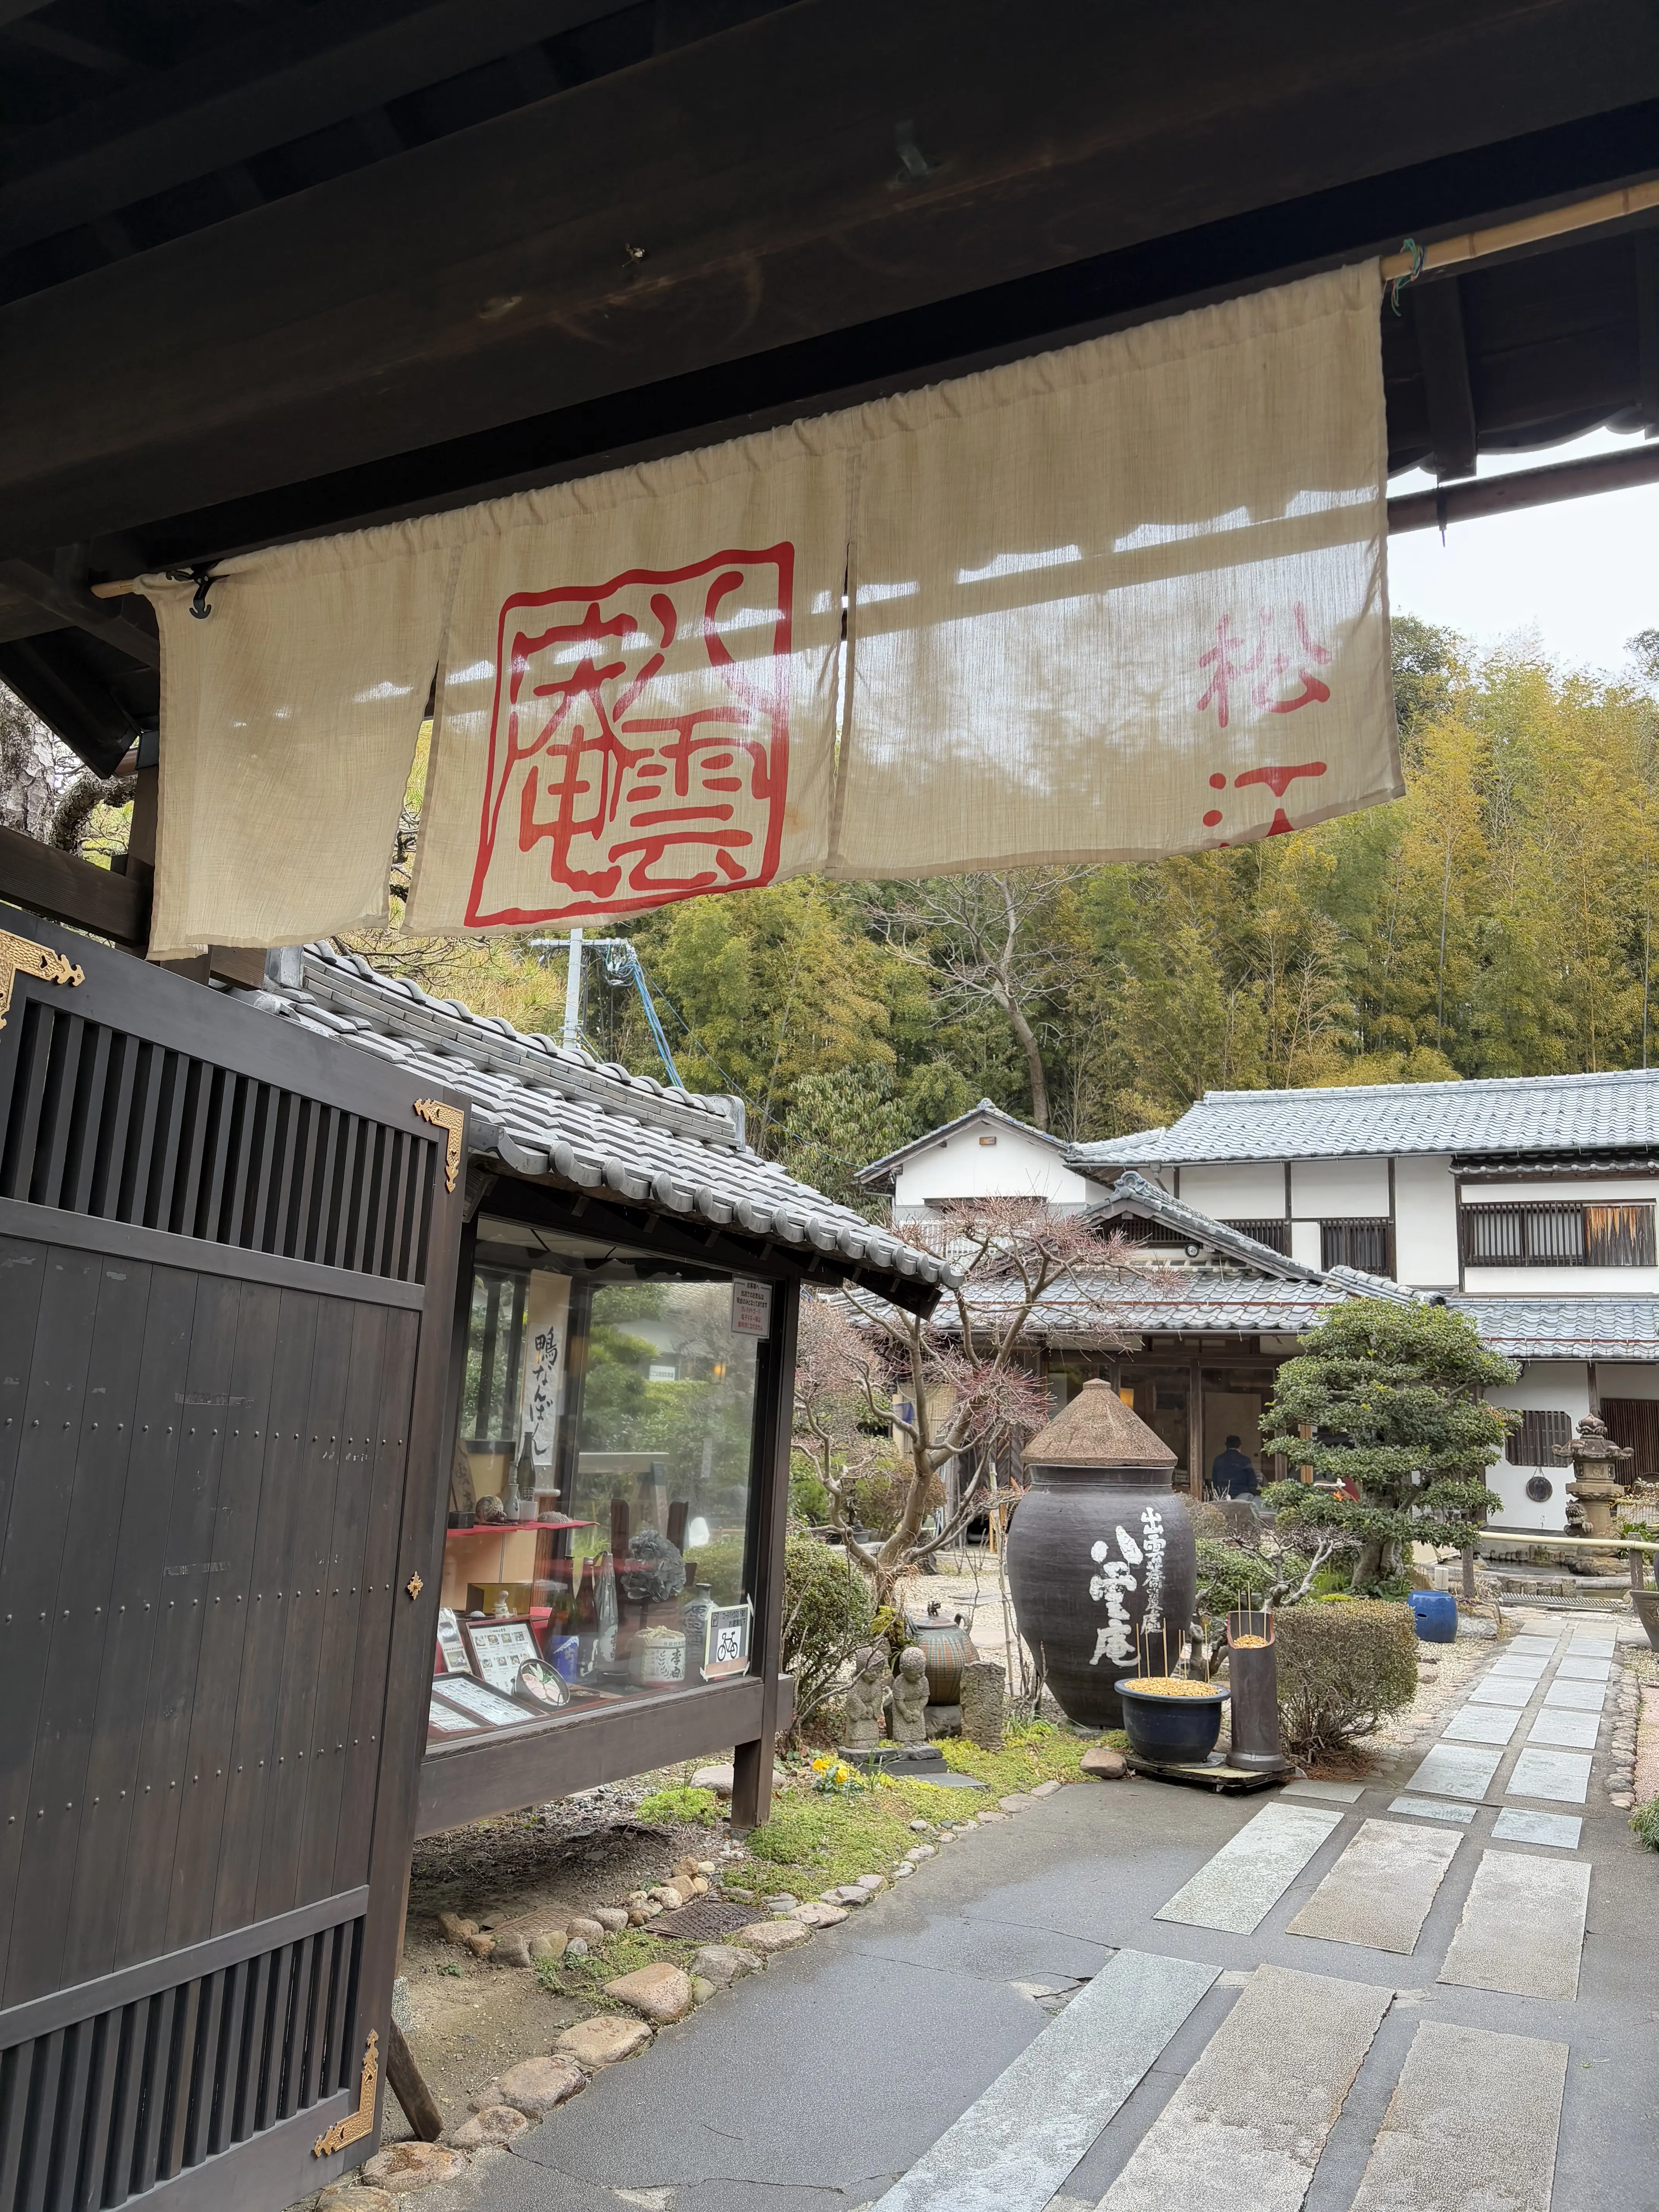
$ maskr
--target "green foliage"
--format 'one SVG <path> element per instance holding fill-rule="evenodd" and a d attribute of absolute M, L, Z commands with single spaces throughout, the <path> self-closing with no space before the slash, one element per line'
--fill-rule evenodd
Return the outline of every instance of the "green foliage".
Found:
<path fill-rule="evenodd" d="M 715 1794 L 705 1788 L 687 1785 L 659 1789 L 643 1798 L 635 1808 L 638 1817 L 644 1821 L 681 1824 L 693 1824 L 712 1827 L 718 1824 L 720 1815 Z"/>
<path fill-rule="evenodd" d="M 809 1526 L 828 1525 L 831 1518 L 831 1501 L 814 1460 L 809 1454 L 798 1449 L 792 1451 L 789 1479 L 788 1507 L 791 1518 Z"/>
<path fill-rule="evenodd" d="M 781 1668 L 795 1681 L 795 1727 L 798 1731 L 817 1715 L 835 1692 L 842 1672 L 854 1649 L 871 1639 L 873 1608 L 868 1581 L 843 1554 L 796 1528 L 786 1538 Z"/>
<path fill-rule="evenodd" d="M 1271 1486 L 1267 1494 L 1281 1529 L 1302 1533 L 1316 1544 L 1340 1540 L 1357 1550 L 1356 1586 L 1386 1576 L 1400 1547 L 1412 1540 L 1462 1547 L 1474 1542 L 1487 1511 L 1500 1502 L 1486 1486 L 1485 1474 L 1513 1419 L 1481 1401 L 1479 1393 L 1515 1380 L 1519 1369 L 1483 1346 L 1472 1321 L 1449 1308 L 1379 1299 L 1358 1301 L 1333 1310 L 1279 1371 L 1261 1430 L 1262 1448 L 1312 1468 L 1316 1478 L 1354 1486 L 1357 1499 L 1290 1481 Z"/>
<path fill-rule="evenodd" d="M 1198 1603 L 1206 1617 L 1216 1617 L 1246 1606 L 1258 1607 L 1287 1583 L 1296 1586 L 1306 1572 L 1307 1563 L 1299 1554 L 1285 1552 L 1273 1558 L 1259 1549 L 1215 1539 L 1201 1539 L 1197 1541 Z"/>
<path fill-rule="evenodd" d="M 1277 1616 L 1275 1628 L 1279 1699 L 1284 1747 L 1291 1755 L 1304 1759 L 1341 1749 L 1374 1731 L 1384 1717 L 1409 1703 L 1417 1686 L 1417 1641 L 1410 1608 L 1404 1605 L 1349 1599 L 1336 1603 L 1300 1606 Z"/>
<path fill-rule="evenodd" d="M 1655 1797 L 1636 1809 L 1631 1815 L 1629 1825 L 1646 1848 L 1659 1851 L 1659 1797 Z"/>
<path fill-rule="evenodd" d="M 941 1738 L 939 1747 L 949 1768 L 984 1784 L 992 1796 L 1027 1790 L 1043 1780 L 1070 1782 L 1079 1779 L 1080 1761 L 1091 1741 L 1048 1722 L 1009 1723 L 1001 1750 L 988 1751 L 963 1737 Z"/>
<path fill-rule="evenodd" d="M 783 1119 L 776 1151 L 782 1164 L 800 1180 L 873 1220 L 885 1218 L 885 1200 L 863 1188 L 856 1180 L 859 1170 L 907 1142 L 928 1124 L 918 1124 L 909 1102 L 894 1096 L 891 1066 L 878 1063 L 802 1075 Z"/>

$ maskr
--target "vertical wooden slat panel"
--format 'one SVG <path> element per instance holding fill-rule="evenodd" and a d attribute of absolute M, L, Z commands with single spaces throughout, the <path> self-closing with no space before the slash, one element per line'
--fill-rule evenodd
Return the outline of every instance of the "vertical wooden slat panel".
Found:
<path fill-rule="evenodd" d="M 94 1172 L 83 1210 L 101 1218 L 116 1212 L 118 1206 L 121 1176 L 131 1116 L 141 1049 L 137 1040 L 119 1031 L 112 1031 L 104 1103 L 93 1148 Z"/>
<path fill-rule="evenodd" d="M 347 2008 L 349 1996 L 355 1923 L 337 1927 L 331 1939 L 329 1996 L 325 2045 L 318 2080 L 318 2096 L 327 2097 L 340 2084 L 341 2057 L 348 2033 Z"/>
<path fill-rule="evenodd" d="M 106 2051 L 106 2063 L 110 2068 L 109 2112 L 98 2203 L 106 2206 L 121 2204 L 130 2193 L 132 2141 L 137 2114 L 147 2003 L 133 2003 L 124 2007 L 110 2020 L 111 2048 Z"/>
<path fill-rule="evenodd" d="M 334 1188 L 340 1148 L 345 1139 L 349 1117 L 338 1109 L 328 1108 L 322 1113 L 315 1150 L 307 1162 L 307 1212 L 295 1255 L 327 1265 L 327 1242 L 332 1224 Z"/>
<path fill-rule="evenodd" d="M 213 1931 L 215 1899 L 235 1752 L 236 1727 L 250 1622 L 249 1598 L 260 1518 L 281 1293 L 270 1285 L 242 1285 L 235 1346 L 228 1376 L 225 1434 L 205 1616 L 193 1698 L 187 1759 L 191 1779 L 174 1848 L 166 1942 L 169 1951 L 204 1939 Z M 228 1841 L 234 1850 L 240 1838 L 231 1832 Z"/>
<path fill-rule="evenodd" d="M 100 1024 L 86 1024 L 63 1172 L 56 1185 L 56 1203 L 72 1212 L 86 1212 L 97 1164 L 99 1135 L 108 1102 L 106 1094 L 112 1041 L 111 1030 Z"/>
<path fill-rule="evenodd" d="M 283 1292 L 279 1305 L 253 1565 L 243 1591 L 244 1643 L 222 1847 L 214 1880 L 213 1933 L 252 1922 L 259 1881 L 259 1846 L 277 1773 L 276 1738 L 288 1601 L 276 1594 L 292 1588 L 292 1568 L 301 1510 L 302 1425 L 306 1416 L 320 1302 L 301 1292 Z"/>
<path fill-rule="evenodd" d="M 78 1841 L 88 1814 L 86 1785 L 102 1674 L 120 1521 L 112 1508 L 127 1474 L 152 1273 L 147 1266 L 103 1260 L 88 1341 L 85 1419 L 68 1468 L 71 1487 L 65 1514 L 62 1555 L 54 1573 L 38 1560 L 39 1588 L 51 1618 L 37 1630 L 46 1656 L 41 1722 L 33 1753 L 33 1794 L 38 1812 L 24 1820 L 18 1889 L 25 1908 L 15 1917 L 0 2000 L 9 2006 L 62 1986 Z"/>
<path fill-rule="evenodd" d="M 253 2116 L 254 2126 L 262 2130 L 272 2125 L 277 2115 L 285 2051 L 295 1996 L 295 1980 L 298 1946 L 291 1942 L 282 1945 L 272 1954 L 264 2023 L 264 2050 Z"/>
<path fill-rule="evenodd" d="M 215 2100 L 215 2087 L 220 2064 L 227 1973 L 222 1969 L 202 1978 L 194 2047 L 189 2064 L 189 2094 L 179 2160 L 182 2166 L 196 2166 L 205 2154 L 205 2136 Z"/>
<path fill-rule="evenodd" d="M 173 1196 L 180 1166 L 181 1139 L 186 1115 L 190 1066 L 177 1051 L 161 1051 L 153 1127 L 149 1132 L 149 1171 L 143 1198 L 143 1210 L 133 1218 L 149 1227 L 167 1229 L 171 1222 Z"/>
<path fill-rule="evenodd" d="M 129 1851 L 156 1620 L 155 1601 L 163 1577 L 180 1401 L 186 1386 L 196 1278 L 179 1270 L 153 1270 L 124 1490 L 112 1505 L 120 1516 L 97 1710 L 94 1723 L 63 1967 L 65 1984 L 91 1979 L 114 1968 L 123 1898 L 134 1871 Z"/>
<path fill-rule="evenodd" d="M 207 1571 L 213 1560 L 225 1413 L 221 1400 L 235 1340 L 241 1285 L 226 1278 L 198 1276 L 183 1401 L 174 1410 L 179 1434 L 164 1539 L 165 1561 L 155 1583 L 155 1627 L 137 1787 L 128 1845 L 128 1895 L 115 1956 L 118 1966 L 155 1956 L 164 1951 L 182 1803 L 201 1782 L 186 1760 L 204 1620 L 217 1577 Z"/>
<path fill-rule="evenodd" d="M 145 1041 L 139 1045 L 132 1073 L 132 1086 L 127 1138 L 120 1164 L 116 1201 L 111 1210 L 123 1221 L 138 1224 L 145 1218 L 155 1145 L 161 1121 L 167 1055 L 162 1047 Z"/>
<path fill-rule="evenodd" d="M 215 1071 L 213 1109 L 209 1125 L 199 1188 L 192 1211 L 195 1236 L 225 1242 L 220 1217 L 225 1194 L 227 1172 L 234 1167 L 234 1155 L 247 1080 L 231 1071 Z"/>
<path fill-rule="evenodd" d="M 72 1121 L 74 1095 L 86 1024 L 77 1015 L 59 1012 L 53 1025 L 45 1087 L 41 1097 L 40 1134 L 27 1194 L 33 1203 L 56 1205 Z"/>
<path fill-rule="evenodd" d="M 374 1485 L 387 1310 L 359 1304 L 353 1311 L 351 1342 L 341 1414 L 334 1513 L 323 1593 L 316 1698 L 306 1805 L 299 1850 L 297 1902 L 329 1893 L 332 1886 L 342 1799 L 351 1760 L 349 1737 L 362 1595 L 363 1567 Z"/>
<path fill-rule="evenodd" d="M 270 1085 L 247 1080 L 243 1085 L 244 1095 L 235 1137 L 235 1161 L 225 1186 L 222 1226 L 218 1233 L 222 1240 L 245 1249 L 256 1243 L 252 1224 L 260 1188 L 270 1170 L 270 1158 L 281 1094 Z"/>
<path fill-rule="evenodd" d="M 34 1826 L 57 1827 L 63 1814 L 34 1796 L 32 1779 L 49 1651 L 47 1616 L 58 1581 L 72 1494 L 76 1450 L 83 1411 L 93 1326 L 104 1263 L 99 1255 L 52 1249 L 46 1260 L 43 1290 L 33 1341 L 12 1348 L 29 1359 L 23 1433 L 0 1561 L 0 1958 L 9 1943 L 25 1838 Z"/>
<path fill-rule="evenodd" d="M 15 2194 L 12 2201 L 19 2212 L 43 2212 L 43 2200 L 51 2166 L 52 2136 L 63 2073 L 66 2038 L 73 2031 L 60 2030 L 36 2039 L 32 2047 L 26 2136 L 21 2153 Z"/>
<path fill-rule="evenodd" d="M 141 2195 L 155 2185 L 167 2094 L 167 2075 L 176 1993 L 169 1990 L 157 1994 L 138 2007 L 132 2135 L 127 2185 L 131 2195 Z"/>
<path fill-rule="evenodd" d="M 18 2173 L 26 2130 L 27 2087 L 32 2068 L 32 2046 L 25 2045 L 7 2050 L 0 2057 L 0 2206 L 15 2203 Z"/>
<path fill-rule="evenodd" d="M 321 1657 L 325 1583 L 340 1486 L 343 1416 L 349 1376 L 352 1337 L 341 1316 L 331 1311 L 317 1330 L 313 1367 L 300 1429 L 302 1454 L 297 1486 L 299 1496 L 288 1595 L 275 1744 L 276 1760 L 274 1784 L 268 1793 L 254 1917 L 264 1919 L 300 1902 L 300 1864 L 310 1778 L 315 1765 L 313 1728 Z"/>
<path fill-rule="evenodd" d="M 118 2068 L 121 2014 L 101 2013 L 92 2024 L 87 2112 L 79 2148 L 71 2205 L 73 2212 L 88 2212 L 101 2203 Z"/>
<path fill-rule="evenodd" d="M 189 2112 L 204 1985 L 199 1978 L 193 1978 L 176 1990 L 167 2050 L 165 2103 L 158 2140 L 157 2179 L 171 2179 L 181 2169 Z"/>
<path fill-rule="evenodd" d="M 52 1060 L 52 1043 L 56 1018 L 51 1007 L 32 1000 L 24 1006 L 16 1067 L 3 1153 L 0 1153 L 0 1195 L 26 1200 L 29 1197 L 40 1129 L 40 1117 Z"/>
<path fill-rule="evenodd" d="M 206 1160 L 223 1087 L 229 1079 L 225 1073 L 191 1056 L 181 1060 L 184 1108 L 179 1124 L 175 1170 L 171 1194 L 166 1210 L 158 1216 L 156 1225 L 182 1235 L 194 1235 L 198 1204 Z"/>

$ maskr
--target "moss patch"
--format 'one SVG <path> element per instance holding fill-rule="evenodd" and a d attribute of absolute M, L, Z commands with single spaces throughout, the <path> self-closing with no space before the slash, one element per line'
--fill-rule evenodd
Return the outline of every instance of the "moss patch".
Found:
<path fill-rule="evenodd" d="M 946 1738 L 939 1746 L 950 1769 L 983 1783 L 992 1797 L 1025 1791 L 1043 1780 L 1077 1781 L 1082 1757 L 1091 1742 L 1050 1723 L 1039 1721 L 1008 1729 L 1002 1751 L 988 1752 L 963 1738 Z"/>
<path fill-rule="evenodd" d="M 604 1984 L 660 1960 L 680 1966 L 690 1972 L 697 1947 L 696 1943 L 653 1936 L 647 1928 L 631 1927 L 608 1936 L 603 1946 L 584 1956 L 539 1961 L 538 1971 L 542 1987 L 550 1995 L 576 1998 L 599 2009 L 630 2010 L 605 1995 Z"/>
<path fill-rule="evenodd" d="M 907 1825 L 920 1811 L 915 1800 L 921 1793 L 934 1802 L 920 1816 L 936 1820 L 948 1816 L 938 1802 L 950 1796 L 955 1812 L 962 1795 L 908 1783 L 833 1796 L 792 1789 L 781 1795 L 770 1819 L 745 1838 L 752 1864 L 745 1871 L 758 1893 L 787 1891 L 805 1898 L 868 1872 L 887 1870 L 915 1839 Z"/>

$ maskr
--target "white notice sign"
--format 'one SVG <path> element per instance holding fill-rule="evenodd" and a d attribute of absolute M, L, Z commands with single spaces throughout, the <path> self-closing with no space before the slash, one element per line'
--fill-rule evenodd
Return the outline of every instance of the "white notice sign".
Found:
<path fill-rule="evenodd" d="M 739 1278 L 732 1279 L 732 1290 L 731 1334 L 763 1339 L 769 1337 L 771 1308 L 771 1285 L 764 1280 Z"/>

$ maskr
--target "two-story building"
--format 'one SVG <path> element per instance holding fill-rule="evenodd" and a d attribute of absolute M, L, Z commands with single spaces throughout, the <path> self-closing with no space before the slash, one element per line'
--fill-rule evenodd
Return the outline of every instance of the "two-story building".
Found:
<path fill-rule="evenodd" d="M 1312 1091 L 1210 1093 L 1172 1127 L 1066 1147 L 985 1104 L 865 1170 L 866 1187 L 890 1191 L 895 1220 L 914 1218 L 949 1198 L 1015 1192 L 1079 1208 L 1135 1246 L 1135 1262 L 1065 1286 L 1047 1303 L 1032 1334 L 1056 1405 L 1089 1374 L 1108 1374 L 1189 1467 L 1205 1472 L 1231 1432 L 1257 1455 L 1260 1415 L 1279 1364 L 1329 1305 L 1355 1296 L 1434 1296 L 1472 1315 L 1489 1346 L 1522 1364 L 1520 1380 L 1495 1395 L 1524 1417 L 1489 1480 L 1504 1503 L 1498 1526 L 1551 1529 L 1564 1526 L 1567 1470 L 1559 1455 L 1578 1417 L 1597 1411 L 1644 1479 L 1659 1475 L 1659 1071 Z"/>

